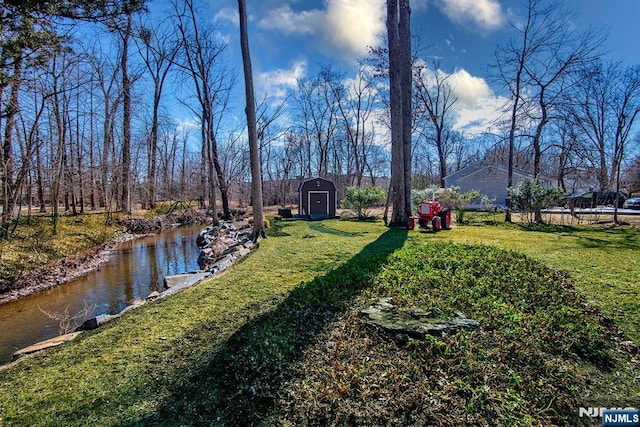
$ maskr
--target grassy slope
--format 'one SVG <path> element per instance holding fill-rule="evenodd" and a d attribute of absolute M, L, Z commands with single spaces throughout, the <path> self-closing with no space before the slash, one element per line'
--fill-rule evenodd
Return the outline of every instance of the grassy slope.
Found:
<path fill-rule="evenodd" d="M 288 223 L 282 230 L 284 235 L 263 241 L 259 250 L 222 277 L 163 301 L 147 305 L 98 331 L 86 334 L 77 342 L 37 356 L 0 374 L 0 425 L 120 425 L 146 419 L 150 423 L 164 421 L 190 424 L 217 419 L 237 420 L 249 411 L 262 409 L 285 390 L 283 380 L 313 346 L 315 336 L 337 322 L 384 263 L 386 254 L 402 245 L 407 236 L 402 230 L 387 230 L 379 224 L 328 221 L 324 223 Z M 578 274 L 580 289 L 603 285 L 589 277 L 604 272 L 614 278 L 607 282 L 615 287 L 634 282 L 629 275 L 618 281 L 617 264 L 609 262 L 611 253 L 620 254 L 625 264 L 631 262 L 631 246 L 638 243 L 638 231 L 591 232 L 567 230 L 554 233 L 529 232 L 501 227 L 463 227 L 438 235 L 416 232 L 409 234 L 409 241 L 436 240 L 481 241 L 527 252 L 556 266 L 564 266 Z M 634 322 L 627 319 L 638 314 L 638 293 L 629 296 L 623 324 L 633 337 Z M 615 314 L 615 302 L 596 299 L 596 303 Z M 320 313 L 320 320 L 304 317 L 312 313 Z M 241 364 L 248 356 L 250 372 Z M 255 395 L 272 389 L 273 396 Z M 289 319 L 306 319 L 292 325 Z M 351 259 L 360 252 L 367 256 Z M 601 383 L 612 378 L 596 378 Z M 588 261 L 589 269 L 580 268 Z M 346 265 L 324 276 L 341 265 Z"/>
<path fill-rule="evenodd" d="M 33 268 L 42 266 L 89 248 L 102 244 L 114 238 L 122 229 L 113 221 L 107 225 L 106 214 L 89 214 L 78 216 L 60 216 L 58 221 L 57 235 L 53 236 L 52 220 L 50 216 L 34 216 L 17 219 L 18 224 L 12 223 L 10 227 L 12 234 L 11 239 L 0 241 L 0 279 L 8 279 Z"/>
<path fill-rule="evenodd" d="M 369 424 L 374 425 L 574 425 L 579 422 L 576 409 L 592 388 L 589 373 L 595 366 L 604 367 L 611 362 L 613 336 L 594 314 L 584 307 L 563 276 L 517 253 L 500 250 L 429 242 L 425 244 L 408 244 L 394 254 L 351 310 L 313 346 L 305 352 L 303 359 L 294 366 L 292 378 L 281 393 L 274 419 L 281 423 L 321 425 Z M 455 309 L 481 322 L 481 329 L 418 339 L 394 336 L 375 331 L 358 321 L 359 308 L 381 296 L 390 297 L 401 308 L 421 307 L 439 318 L 451 318 Z"/>
<path fill-rule="evenodd" d="M 77 342 L 32 358 L 9 370 L 0 373 L 0 418 L 4 423 L 19 425 L 110 425 L 124 423 L 150 415 L 173 397 L 171 393 L 213 357 L 221 344 L 249 319 L 273 308 L 278 298 L 299 284 L 334 268 L 362 250 L 364 246 L 379 237 L 383 229 L 379 226 L 372 230 L 370 224 L 349 224 L 349 233 L 333 233 L 318 224 L 314 224 L 315 230 L 310 230 L 305 222 L 285 227 L 291 236 L 262 240 L 259 250 L 222 277 L 160 302 L 149 304 L 95 332 L 86 334 Z M 392 231 L 402 237 L 403 231 Z"/>
<path fill-rule="evenodd" d="M 430 237 L 443 241 L 494 246 L 523 253 L 554 268 L 568 271 L 575 279 L 575 285 L 588 301 L 602 310 L 604 314 L 615 320 L 636 343 L 640 344 L 640 272 L 640 229 L 632 228 L 545 226 L 531 228 L 520 225 L 501 224 L 497 226 L 464 226 L 451 233 L 442 233 Z"/>

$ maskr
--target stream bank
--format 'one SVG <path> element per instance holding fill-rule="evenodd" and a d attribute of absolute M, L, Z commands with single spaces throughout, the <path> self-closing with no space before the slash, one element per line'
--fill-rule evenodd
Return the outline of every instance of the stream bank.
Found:
<path fill-rule="evenodd" d="M 181 212 L 147 218 L 131 217 L 119 220 L 123 230 L 122 235 L 105 243 L 68 256 L 42 267 L 36 268 L 14 278 L 0 282 L 0 304 L 17 300 L 38 292 L 53 288 L 79 278 L 95 270 L 108 261 L 110 256 L 118 245 L 147 236 L 158 231 L 178 226 L 204 224 L 211 221 L 204 211 L 189 209 Z"/>

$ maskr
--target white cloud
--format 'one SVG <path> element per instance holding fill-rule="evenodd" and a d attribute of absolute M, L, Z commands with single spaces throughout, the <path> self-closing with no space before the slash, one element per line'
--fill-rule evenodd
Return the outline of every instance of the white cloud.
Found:
<path fill-rule="evenodd" d="M 500 4 L 497 0 L 436 0 L 434 4 L 452 21 L 459 24 L 472 24 L 476 29 L 482 33 L 490 32 L 502 26 L 505 22 L 505 17 Z"/>
<path fill-rule="evenodd" d="M 306 76 L 307 66 L 306 60 L 298 60 L 292 64 L 289 69 L 278 69 L 266 72 L 259 73 L 256 80 L 257 85 L 259 92 L 273 98 L 284 98 L 289 90 L 296 87 L 298 80 Z"/>
<path fill-rule="evenodd" d="M 386 32 L 385 21 L 386 12 L 383 0 L 328 0 L 324 9 L 316 9 L 301 11 L 295 11 L 287 5 L 271 10 L 258 24 L 261 28 L 277 30 L 286 35 L 301 35 L 318 37 L 320 46 L 323 50 L 344 57 L 351 58 L 364 55 L 367 51 L 368 46 L 376 46 L 379 42 L 379 36 Z"/>
<path fill-rule="evenodd" d="M 194 117 L 190 117 L 186 118 L 176 118 L 174 119 L 176 130 L 179 133 L 183 134 L 191 132 L 191 131 L 200 127 L 200 123 L 198 119 Z"/>
<path fill-rule="evenodd" d="M 453 127 L 456 130 L 461 132 L 468 137 L 476 136 L 488 132 L 497 131 L 495 128 L 499 120 L 504 118 L 505 110 L 505 104 L 509 101 L 503 97 L 489 96 L 482 98 L 478 99 L 475 105 L 469 106 L 459 106 L 457 113 L 456 120 Z"/>
<path fill-rule="evenodd" d="M 289 5 L 286 5 L 269 11 L 263 19 L 259 20 L 258 24 L 261 28 L 270 29 L 274 29 L 279 31 L 286 35 L 308 35 L 318 32 L 324 20 L 324 15 L 322 11 L 315 9 L 308 11 L 294 12 Z"/>
<path fill-rule="evenodd" d="M 239 26 L 239 14 L 237 8 L 226 7 L 219 10 L 214 16 L 214 21 L 218 22 L 223 21 L 227 21 L 231 23 L 236 26 Z"/>
<path fill-rule="evenodd" d="M 489 131 L 494 127 L 497 120 L 503 117 L 504 113 L 504 107 L 506 100 L 496 96 L 488 84 L 483 78 L 474 76 L 462 68 L 452 73 L 449 77 L 448 81 L 451 85 L 454 95 L 459 99 L 454 106 L 456 113 L 454 128 L 468 136 L 481 134 Z"/>
<path fill-rule="evenodd" d="M 493 92 L 487 83 L 483 78 L 472 76 L 470 73 L 463 69 L 459 69 L 450 75 L 448 82 L 450 83 L 454 94 L 458 99 L 458 103 L 468 106 L 475 105 L 480 99 L 492 96 Z"/>
<path fill-rule="evenodd" d="M 452 94 L 458 99 L 452 109 L 454 116 L 453 128 L 469 136 L 489 131 L 495 126 L 496 121 L 502 117 L 504 112 L 505 99 L 496 96 L 488 84 L 483 78 L 474 76 L 464 69 L 459 69 L 451 73 L 438 69 L 438 73 L 442 82 L 445 78 L 452 90 Z M 422 66 L 423 77 L 428 87 L 433 87 L 437 84 L 433 75 L 435 71 L 429 70 L 426 63 L 422 60 L 418 60 L 418 65 Z"/>
<path fill-rule="evenodd" d="M 379 40 L 379 36 L 386 31 L 384 2 L 377 0 L 333 0 L 327 8 L 328 26 L 325 35 L 332 45 L 338 48 L 342 46 L 346 53 L 352 53 L 356 55 L 364 55 L 367 51 L 367 47 L 376 45 Z"/>

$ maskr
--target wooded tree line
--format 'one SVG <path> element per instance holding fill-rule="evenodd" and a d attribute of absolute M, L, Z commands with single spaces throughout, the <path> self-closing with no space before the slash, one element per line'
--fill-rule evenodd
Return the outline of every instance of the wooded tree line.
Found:
<path fill-rule="evenodd" d="M 58 214 L 59 210 L 74 213 L 100 209 L 130 212 L 133 206 L 154 207 L 159 199 L 196 199 L 222 217 L 231 217 L 233 203 L 249 204 L 250 159 L 244 120 L 237 119 L 241 102 L 232 97 L 240 71 L 229 68 L 229 46 L 200 0 L 169 0 L 152 18 L 144 1 L 27 0 L 2 2 L 0 53 L 0 136 L 2 140 L 0 179 L 3 223 L 13 219 L 21 209 Z M 638 190 L 638 139 L 633 128 L 640 108 L 640 69 L 601 59 L 605 35 L 594 28 L 578 33 L 567 23 L 571 15 L 549 0 L 522 0 L 520 19 L 513 22 L 510 42 L 497 47 L 492 69 L 495 84 L 503 87 L 506 117 L 482 134 L 468 135 L 455 129 L 459 93 L 447 68 L 440 61 L 425 62 L 430 50 L 408 49 L 409 1 L 388 1 L 388 47 L 375 48 L 358 66 L 354 76 L 327 64 L 315 75 L 301 78 L 286 99 L 266 95 L 256 101 L 257 137 L 263 172 L 265 204 L 289 204 L 299 177 L 321 176 L 334 179 L 341 187 L 380 183 L 380 177 L 390 177 L 394 187 L 409 195 L 411 188 L 443 183 L 443 177 L 473 161 L 488 158 L 553 182 L 570 191 L 577 180 L 598 188 Z M 172 108 L 188 109 L 196 120 L 193 127 L 172 120 Z M 395 46 L 399 51 L 401 71 L 390 58 Z M 395 213 L 407 208 L 406 197 L 393 207 Z M 393 133 L 393 122 L 402 123 L 403 133 Z M 394 91 L 410 88 L 397 102 Z"/>

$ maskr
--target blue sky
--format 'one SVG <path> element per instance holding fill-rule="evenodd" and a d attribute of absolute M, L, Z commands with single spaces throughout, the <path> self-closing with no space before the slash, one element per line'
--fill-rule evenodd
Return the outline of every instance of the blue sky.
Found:
<path fill-rule="evenodd" d="M 281 97 L 294 87 L 297 79 L 314 75 L 321 65 L 333 64 L 338 70 L 352 71 L 357 60 L 366 54 L 368 46 L 379 44 L 386 30 L 385 23 L 386 9 L 384 0 L 247 0 L 251 49 L 257 91 L 273 97 Z M 444 71 L 452 74 L 460 100 L 457 127 L 468 132 L 481 131 L 472 126 L 495 118 L 498 106 L 504 100 L 489 79 L 489 67 L 493 63 L 496 46 L 511 36 L 509 20 L 517 19 L 523 0 L 412 0 L 412 32 L 420 37 L 425 46 L 423 57 L 438 56 Z M 563 0 L 563 6 L 574 9 L 573 20 L 577 31 L 592 26 L 604 27 L 608 31 L 607 54 L 611 59 L 621 60 L 630 65 L 640 64 L 640 50 L 636 47 L 640 36 L 640 0 Z M 226 0 L 209 0 L 211 18 L 217 22 L 220 31 L 228 37 L 232 62 L 240 60 L 237 21 L 237 3 Z"/>

